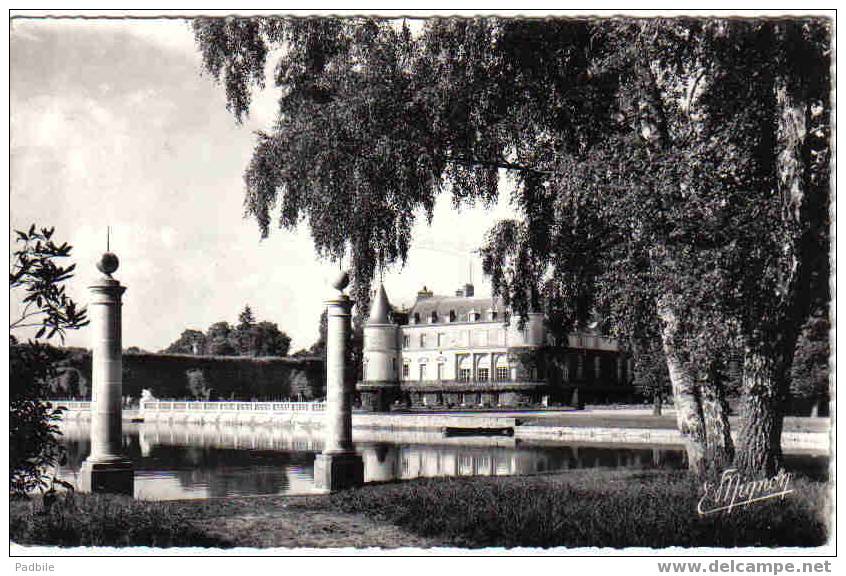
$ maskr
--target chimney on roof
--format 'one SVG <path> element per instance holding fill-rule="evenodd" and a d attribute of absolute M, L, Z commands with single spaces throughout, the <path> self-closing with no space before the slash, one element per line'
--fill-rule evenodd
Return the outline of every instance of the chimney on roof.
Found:
<path fill-rule="evenodd" d="M 468 283 L 464 285 L 463 293 L 464 291 L 464 296 L 469 298 L 474 296 L 474 287 L 472 283 Z"/>

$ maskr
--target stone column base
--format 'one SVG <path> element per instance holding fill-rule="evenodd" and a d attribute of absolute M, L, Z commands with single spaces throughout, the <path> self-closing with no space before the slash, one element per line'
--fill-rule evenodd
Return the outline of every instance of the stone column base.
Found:
<path fill-rule="evenodd" d="M 314 481 L 316 489 L 332 492 L 362 485 L 364 480 L 364 467 L 362 457 L 353 451 L 349 453 L 325 454 L 321 453 L 316 456 L 314 464 Z"/>
<path fill-rule="evenodd" d="M 81 464 L 79 481 L 77 487 L 80 492 L 91 493 L 103 493 L 120 494 L 134 496 L 134 473 L 131 461 L 101 462 L 94 462 L 86 460 Z"/>

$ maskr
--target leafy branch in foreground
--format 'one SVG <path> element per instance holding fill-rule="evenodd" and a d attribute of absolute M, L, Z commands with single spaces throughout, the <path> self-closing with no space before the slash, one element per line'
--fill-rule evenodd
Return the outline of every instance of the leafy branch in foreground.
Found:
<path fill-rule="evenodd" d="M 63 282 L 72 277 L 76 265 L 60 266 L 55 260 L 69 257 L 72 248 L 68 243 L 56 244 L 52 239 L 54 228 L 41 228 L 39 232 L 33 224 L 27 232 L 16 231 L 16 242 L 20 246 L 14 253 L 9 275 L 10 291 L 21 290 L 26 294 L 21 300 L 25 307 L 17 319 L 9 322 L 10 331 L 27 327 L 40 327 L 35 336 L 36 340 L 45 336 L 49 339 L 56 335 L 64 339 L 65 330 L 79 328 L 88 324 L 85 309 L 79 309 L 73 301 L 67 296 Z"/>
<path fill-rule="evenodd" d="M 66 356 L 64 351 L 48 344 L 48 340 L 58 335 L 63 343 L 66 330 L 79 328 L 88 324 L 86 309 L 78 307 L 66 293 L 65 282 L 72 277 L 75 265 L 60 266 L 56 260 L 70 257 L 72 247 L 66 243 L 57 244 L 53 239 L 54 228 L 38 228 L 33 224 L 28 231 L 16 231 L 18 249 L 13 252 L 9 276 L 11 297 L 23 292 L 23 310 L 17 319 L 10 322 L 9 454 L 10 460 L 10 494 L 24 495 L 38 489 L 52 491 L 55 484 L 70 485 L 48 475 L 47 471 L 64 461 L 64 451 L 59 441 L 60 431 L 58 425 L 63 409 L 43 400 L 48 394 L 50 381 L 56 377 L 56 365 Z M 38 327 L 33 339 L 24 344 L 19 342 L 12 331 Z"/>

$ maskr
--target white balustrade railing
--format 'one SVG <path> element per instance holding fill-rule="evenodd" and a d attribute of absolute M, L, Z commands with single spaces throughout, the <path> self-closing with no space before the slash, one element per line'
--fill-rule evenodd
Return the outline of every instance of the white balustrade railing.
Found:
<path fill-rule="evenodd" d="M 83 411 L 90 410 L 91 406 L 91 401 L 76 401 L 54 400 L 49 400 L 54 407 L 63 407 L 70 411 Z"/>
<path fill-rule="evenodd" d="M 325 412 L 325 402 L 249 402 L 215 401 L 210 402 L 198 401 L 171 401 L 156 400 L 141 402 L 142 411 L 165 411 L 212 412 L 239 412 L 243 411 L 262 412 Z M 89 411 L 91 407 L 91 401 L 75 401 L 51 400 L 52 405 L 65 407 L 69 411 Z"/>
<path fill-rule="evenodd" d="M 211 402 L 193 401 L 144 401 L 141 407 L 143 411 L 172 411 L 235 412 L 249 411 L 258 412 L 325 412 L 325 403 L 321 402 L 244 402 L 222 401 Z"/>

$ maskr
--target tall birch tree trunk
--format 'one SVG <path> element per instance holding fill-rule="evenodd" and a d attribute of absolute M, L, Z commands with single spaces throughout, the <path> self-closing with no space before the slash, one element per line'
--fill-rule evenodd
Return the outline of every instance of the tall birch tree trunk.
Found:
<path fill-rule="evenodd" d="M 658 315 L 662 322 L 662 339 L 672 387 L 678 428 L 685 440 L 689 469 L 700 476 L 715 472 L 719 473 L 729 467 L 733 461 L 734 451 L 728 414 L 728 409 L 722 386 L 716 376 L 715 363 L 709 363 L 707 370 L 694 370 L 690 356 L 679 344 L 682 338 L 678 312 L 663 298 L 657 302 Z"/>
<path fill-rule="evenodd" d="M 658 315 L 662 322 L 662 342 L 667 363 L 676 411 L 677 428 L 684 438 L 690 471 L 700 475 L 704 474 L 706 469 L 704 421 L 695 381 L 687 366 L 686 356 L 679 346 L 679 320 L 675 310 L 662 298 L 657 303 Z"/>
<path fill-rule="evenodd" d="M 729 412 L 723 386 L 717 376 L 716 364 L 712 362 L 706 371 L 701 372 L 699 388 L 702 415 L 705 434 L 705 456 L 708 462 L 708 470 L 720 473 L 732 466 L 735 454 L 735 450 L 728 418 Z"/>

